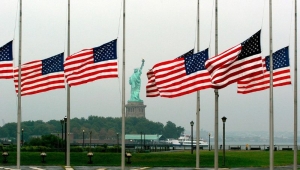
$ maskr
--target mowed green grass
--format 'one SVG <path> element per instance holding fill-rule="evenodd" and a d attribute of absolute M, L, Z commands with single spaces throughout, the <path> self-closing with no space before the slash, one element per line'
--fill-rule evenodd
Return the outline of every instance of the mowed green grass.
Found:
<path fill-rule="evenodd" d="M 177 151 L 175 152 L 163 152 L 141 153 L 132 153 L 131 164 L 127 164 L 126 166 L 161 167 L 195 167 L 196 161 L 196 154 L 191 154 L 190 151 Z M 225 167 L 231 168 L 236 167 L 269 167 L 269 151 L 226 151 L 225 163 Z M 93 164 L 88 164 L 87 152 L 72 152 L 70 158 L 71 166 L 86 166 L 90 165 L 97 166 L 121 166 L 121 153 L 99 153 L 95 152 L 92 158 Z M 21 165 L 39 165 L 56 166 L 65 165 L 65 157 L 64 152 L 51 152 L 47 153 L 46 163 L 41 162 L 42 158 L 40 157 L 40 153 L 36 152 L 21 152 Z M 274 165 L 278 166 L 293 165 L 293 151 L 274 151 Z M 200 167 L 214 167 L 214 151 L 204 151 L 200 150 Z M 3 158 L 1 159 L 1 165 L 16 165 L 16 152 L 11 152 L 8 158 L 8 163 L 4 164 L 2 163 Z M 219 155 L 219 167 L 223 167 L 223 154 L 220 150 Z M 299 156 L 298 157 L 298 162 L 300 162 Z"/>

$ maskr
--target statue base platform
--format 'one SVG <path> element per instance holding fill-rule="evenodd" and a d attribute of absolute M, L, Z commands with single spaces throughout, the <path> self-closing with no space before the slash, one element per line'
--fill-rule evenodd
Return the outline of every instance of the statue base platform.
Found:
<path fill-rule="evenodd" d="M 126 117 L 140 117 L 145 118 L 145 112 L 146 104 L 145 106 L 142 100 L 141 102 L 135 101 L 127 101 L 129 102 L 125 105 L 126 111 Z"/>

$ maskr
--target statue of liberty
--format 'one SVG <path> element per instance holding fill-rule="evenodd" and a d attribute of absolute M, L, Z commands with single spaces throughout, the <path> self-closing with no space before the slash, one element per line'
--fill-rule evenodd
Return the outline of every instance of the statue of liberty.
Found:
<path fill-rule="evenodd" d="M 141 100 L 139 96 L 141 84 L 141 79 L 140 77 L 142 73 L 142 69 L 144 65 L 145 60 L 143 58 L 142 60 L 142 64 L 140 68 L 141 69 L 136 68 L 135 67 L 134 72 L 129 79 L 129 83 L 131 86 L 131 96 L 129 101 L 139 102 L 143 102 L 143 100 Z"/>

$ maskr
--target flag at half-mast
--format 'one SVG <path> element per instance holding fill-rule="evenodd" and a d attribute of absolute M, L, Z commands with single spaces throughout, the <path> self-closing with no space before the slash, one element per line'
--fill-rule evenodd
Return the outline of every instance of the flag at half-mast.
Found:
<path fill-rule="evenodd" d="M 174 59 L 161 62 L 154 65 L 152 69 L 148 71 L 147 75 L 148 79 L 148 83 L 146 87 L 147 97 L 155 97 L 159 96 L 161 97 L 172 98 L 181 96 L 209 88 L 211 88 L 211 81 L 210 76 L 205 67 L 205 62 L 208 58 L 208 48 L 206 50 L 193 54 L 193 50 L 181 56 Z"/>
<path fill-rule="evenodd" d="M 211 58 L 206 61 L 205 66 L 209 73 L 210 73 L 213 86 L 216 89 L 220 89 L 225 87 L 240 80 L 241 80 L 258 75 L 263 74 L 262 59 L 261 54 L 260 37 L 261 31 L 259 31 L 253 35 L 244 42 L 233 47 Z"/>
<path fill-rule="evenodd" d="M 273 53 L 272 58 L 273 56 L 273 87 L 277 87 L 281 86 L 290 85 L 291 83 L 290 67 L 289 58 L 289 47 L 285 47 Z M 237 92 L 241 94 L 246 94 L 263 90 L 268 89 L 269 89 L 270 85 L 270 56 L 268 56 L 263 59 L 263 62 L 264 74 L 243 80 L 238 81 L 238 90 Z"/>
<path fill-rule="evenodd" d="M 108 78 L 118 78 L 117 51 L 117 39 L 109 42 L 98 47 L 93 48 L 89 49 L 84 49 L 72 55 L 67 57 L 64 64 L 65 74 L 66 80 L 69 86 L 75 86 L 85 84 L 96 80 Z"/>
<path fill-rule="evenodd" d="M 0 47 L 0 79 L 13 79 L 13 48 L 12 50 L 13 41 L 11 41 L 4 45 L 5 46 Z"/>
<path fill-rule="evenodd" d="M 64 69 L 63 65 L 64 59 L 64 55 L 65 54 L 61 53 L 60 54 L 41 60 L 35 60 L 21 65 L 21 96 L 31 95 L 49 91 L 59 89 L 65 88 Z M 18 93 L 18 72 L 19 68 L 17 66 L 14 70 L 14 82 L 17 95 Z"/>
<path fill-rule="evenodd" d="M 153 71 L 153 69 L 150 69 L 147 73 L 148 82 L 146 86 L 146 97 L 156 97 L 160 96 L 160 94 L 158 90 L 158 87 L 156 86 L 155 79 L 155 75 Z M 176 58 L 176 59 L 183 58 L 188 56 L 192 56 L 193 54 L 194 49 L 191 50 Z M 172 61 L 171 59 L 170 61 Z"/>

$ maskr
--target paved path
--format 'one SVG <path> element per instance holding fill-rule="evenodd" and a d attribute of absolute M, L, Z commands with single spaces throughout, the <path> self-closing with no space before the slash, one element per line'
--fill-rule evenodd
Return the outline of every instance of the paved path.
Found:
<path fill-rule="evenodd" d="M 66 167 L 68 168 L 57 166 L 21 166 L 21 170 L 119 170 L 122 168 L 118 167 L 112 167 L 94 166 L 80 166 Z M 124 169 L 129 170 L 195 170 L 195 168 L 191 168 L 171 167 L 128 167 L 128 166 Z M 269 168 L 219 168 L 219 170 L 265 170 L 269 170 Z M 276 167 L 273 169 L 280 170 L 291 170 L 293 169 L 292 166 L 285 166 L 283 167 Z M 4 167 L 0 167 L 0 170 L 16 170 L 16 166 L 6 166 Z M 213 168 L 201 168 L 201 170 L 213 170 Z M 299 165 L 298 168 L 300 168 Z"/>

